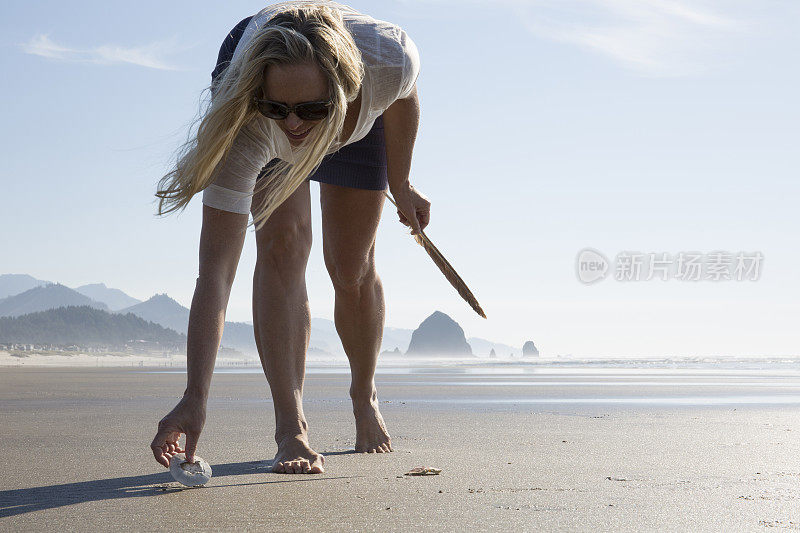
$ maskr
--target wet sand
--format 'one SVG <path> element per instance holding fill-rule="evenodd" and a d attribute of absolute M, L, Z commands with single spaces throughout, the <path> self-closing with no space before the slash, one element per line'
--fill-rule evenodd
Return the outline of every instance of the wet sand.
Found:
<path fill-rule="evenodd" d="M 176 403 L 186 380 L 181 373 L 147 373 L 139 369 L 100 369 L 0 368 L 0 530 L 204 530 L 445 531 L 464 530 L 627 531 L 770 530 L 800 528 L 800 389 L 800 378 L 759 380 L 686 374 L 677 378 L 607 375 L 474 376 L 446 370 L 421 374 L 380 374 L 377 378 L 383 413 L 393 437 L 394 454 L 352 454 L 355 428 L 347 399 L 348 375 L 334 372 L 310 374 L 306 384 L 306 414 L 310 423 L 312 447 L 326 455 L 326 472 L 321 475 L 271 474 L 267 468 L 276 448 L 272 435 L 274 419 L 265 378 L 259 374 L 217 373 L 199 453 L 212 464 L 215 475 L 205 488 L 182 490 L 152 458 L 149 447 L 158 420 Z M 439 476 L 407 477 L 402 474 L 419 465 L 443 469 Z M 681 401 L 645 401 L 641 398 L 685 398 Z"/>

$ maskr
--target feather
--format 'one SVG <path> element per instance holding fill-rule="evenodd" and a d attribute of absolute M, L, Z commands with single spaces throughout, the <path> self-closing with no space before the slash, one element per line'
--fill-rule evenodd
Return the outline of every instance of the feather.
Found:
<path fill-rule="evenodd" d="M 416 242 L 423 247 L 445 277 L 456 290 L 459 294 L 472 308 L 480 317 L 487 318 L 480 305 L 466 284 L 443 255 L 425 234 L 421 229 L 420 234 L 414 236 Z M 384 192 L 387 198 L 397 207 L 397 205 L 391 196 L 385 190 Z M 410 220 L 407 216 L 405 217 Z"/>

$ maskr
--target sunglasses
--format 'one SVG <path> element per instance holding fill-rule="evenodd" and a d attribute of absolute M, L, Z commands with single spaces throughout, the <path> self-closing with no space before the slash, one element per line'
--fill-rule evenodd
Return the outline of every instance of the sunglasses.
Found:
<path fill-rule="evenodd" d="M 253 96 L 253 102 L 261 114 L 268 118 L 276 120 L 283 120 L 292 112 L 302 120 L 320 120 L 326 117 L 329 113 L 329 109 L 332 104 L 330 101 L 321 101 L 305 102 L 299 103 L 293 106 L 289 106 L 283 103 L 269 100 L 259 99 Z"/>

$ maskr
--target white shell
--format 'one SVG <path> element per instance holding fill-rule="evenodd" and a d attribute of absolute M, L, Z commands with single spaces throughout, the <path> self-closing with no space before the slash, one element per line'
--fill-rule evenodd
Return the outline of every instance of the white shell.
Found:
<path fill-rule="evenodd" d="M 206 461 L 195 455 L 195 463 L 187 463 L 184 454 L 175 454 L 170 461 L 170 473 L 175 480 L 186 486 L 198 486 L 203 485 L 211 479 L 212 475 L 212 471 L 211 467 Z"/>

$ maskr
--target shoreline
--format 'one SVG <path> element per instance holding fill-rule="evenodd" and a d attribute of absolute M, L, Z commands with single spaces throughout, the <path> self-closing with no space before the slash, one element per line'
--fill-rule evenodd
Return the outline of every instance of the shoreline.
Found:
<path fill-rule="evenodd" d="M 586 358 L 571 356 L 512 358 L 447 358 L 382 355 L 378 361 L 378 372 L 415 371 L 415 369 L 437 368 L 462 369 L 466 372 L 485 373 L 568 372 L 610 372 L 639 374 L 645 372 L 677 372 L 716 373 L 724 370 L 734 373 L 764 373 L 775 372 L 783 375 L 800 374 L 800 356 L 787 356 L 743 357 L 739 356 L 703 357 L 601 357 Z M 81 352 L 62 354 L 44 354 L 34 353 L 25 357 L 15 356 L 6 351 L 0 350 L 0 369 L 21 368 L 128 368 L 151 369 L 178 372 L 186 370 L 186 354 L 155 355 L 143 354 L 89 354 Z M 215 367 L 217 371 L 227 371 L 247 373 L 262 373 L 261 364 L 257 357 L 234 358 L 218 356 Z M 325 371 L 340 368 L 349 372 L 349 364 L 345 356 L 317 356 L 308 353 L 306 361 L 309 371 Z"/>
<path fill-rule="evenodd" d="M 402 530 L 683 531 L 753 530 L 767 526 L 798 528 L 800 495 L 800 407 L 783 405 L 658 405 L 570 403 L 569 398 L 652 397 L 659 389 L 692 396 L 710 390 L 708 375 L 581 375 L 537 373 L 515 375 L 465 374 L 452 367 L 428 368 L 423 373 L 377 375 L 380 404 L 396 449 L 392 454 L 353 454 L 355 433 L 346 372 L 308 374 L 304 402 L 312 447 L 327 457 L 324 475 L 273 474 L 267 469 L 275 452 L 273 407 L 263 374 L 223 372 L 215 374 L 208 402 L 208 415 L 197 453 L 211 463 L 215 474 L 205 488 L 184 490 L 153 459 L 148 446 L 160 418 L 176 403 L 185 384 L 185 375 L 132 368 L 0 368 L 0 471 L 0 529 L 95 529 L 174 530 L 176 524 L 191 530 L 263 530 L 282 531 Z M 727 395 L 750 382 L 777 380 L 800 390 L 800 379 L 765 377 L 724 377 L 716 378 L 715 394 Z M 403 474 L 421 465 L 442 469 L 441 475 L 413 478 Z M 561 403 L 527 403 L 524 398 L 557 398 Z M 308 513 L 313 502 L 324 503 L 324 513 Z M 96 445 L 98 434 L 107 445 Z"/>

